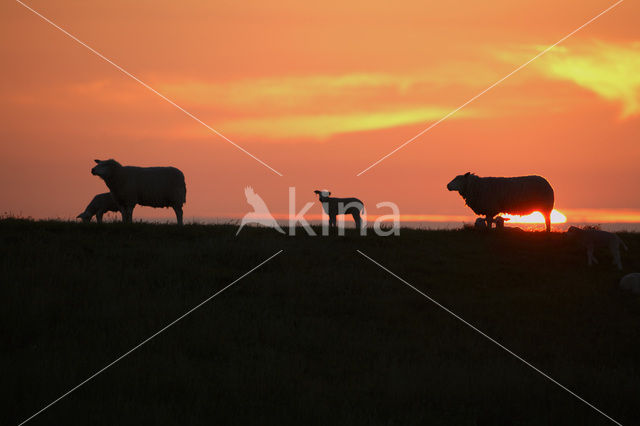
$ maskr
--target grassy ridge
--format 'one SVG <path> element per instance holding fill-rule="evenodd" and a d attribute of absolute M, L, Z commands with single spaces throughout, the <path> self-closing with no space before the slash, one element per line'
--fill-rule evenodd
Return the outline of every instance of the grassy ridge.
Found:
<path fill-rule="evenodd" d="M 235 238 L 235 226 L 86 224 L 8 220 L 0 221 L 1 318 L 3 383 L 6 388 L 0 424 L 18 423 L 277 251 L 285 252 L 33 420 L 33 424 L 115 424 L 272 423 L 439 424 L 608 424 L 605 418 L 527 367 L 358 254 L 361 250 L 517 353 L 619 421 L 628 425 L 640 418 L 637 396 L 640 385 L 640 299 L 616 288 L 621 274 L 612 267 L 606 254 L 597 255 L 601 264 L 587 269 L 585 251 L 572 245 L 562 234 L 402 230 L 401 236 L 287 237 L 268 229 L 246 228 Z M 623 253 L 624 272 L 640 271 L 640 234 L 619 234 L 631 250 Z"/>

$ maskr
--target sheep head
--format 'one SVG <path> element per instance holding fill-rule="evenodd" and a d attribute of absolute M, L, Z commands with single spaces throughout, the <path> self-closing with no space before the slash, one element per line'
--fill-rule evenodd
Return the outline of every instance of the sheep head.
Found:
<path fill-rule="evenodd" d="M 91 215 L 85 211 L 77 216 L 77 218 L 82 219 L 82 221 L 86 223 L 91 221 Z"/>
<path fill-rule="evenodd" d="M 326 190 L 321 190 L 323 191 L 317 190 L 316 190 L 313 192 L 319 196 L 319 198 L 326 198 L 330 196 L 331 194 L 331 192 Z"/>
<path fill-rule="evenodd" d="M 96 159 L 95 161 L 97 165 L 92 168 L 91 173 L 100 177 L 103 179 L 107 179 L 112 176 L 116 169 L 122 166 L 116 161 L 112 159 L 106 160 L 100 160 Z"/>
<path fill-rule="evenodd" d="M 462 190 L 463 192 L 466 187 L 468 179 L 471 174 L 472 173 L 468 172 L 465 174 L 456 176 L 452 181 L 447 184 L 447 189 L 450 191 L 456 191 L 461 192 Z"/>

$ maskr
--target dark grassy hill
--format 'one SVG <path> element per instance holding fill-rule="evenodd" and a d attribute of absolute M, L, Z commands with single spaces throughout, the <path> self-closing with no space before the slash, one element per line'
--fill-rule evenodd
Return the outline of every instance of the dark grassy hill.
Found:
<path fill-rule="evenodd" d="M 29 424 L 463 424 L 611 424 L 605 418 L 355 252 L 361 250 L 625 425 L 640 421 L 640 298 L 616 288 L 622 274 L 614 269 L 607 254 L 599 254 L 600 265 L 588 269 L 584 251 L 572 245 L 562 234 L 403 230 L 399 237 L 356 236 L 334 237 L 283 236 L 270 229 L 245 228 L 237 238 L 235 226 L 86 224 L 0 220 L 0 324 L 3 395 L 0 424 L 17 424 L 279 250 L 281 254 L 32 420 Z M 631 250 L 623 253 L 624 273 L 640 270 L 640 234 L 620 234 Z"/>

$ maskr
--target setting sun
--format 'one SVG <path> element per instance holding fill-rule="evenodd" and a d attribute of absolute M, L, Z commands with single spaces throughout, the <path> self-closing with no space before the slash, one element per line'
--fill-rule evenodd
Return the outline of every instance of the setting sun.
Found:
<path fill-rule="evenodd" d="M 509 223 L 528 224 L 545 224 L 544 217 L 541 213 L 537 211 L 531 214 L 522 216 L 506 214 L 501 216 L 509 219 Z M 560 212 L 554 209 L 551 213 L 551 224 L 558 224 L 567 222 L 567 217 Z"/>

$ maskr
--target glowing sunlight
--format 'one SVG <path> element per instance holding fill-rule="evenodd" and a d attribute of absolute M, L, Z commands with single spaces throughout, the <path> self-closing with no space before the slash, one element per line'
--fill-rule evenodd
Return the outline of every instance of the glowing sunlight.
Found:
<path fill-rule="evenodd" d="M 543 215 L 539 212 L 535 212 L 530 214 L 522 216 L 506 214 L 501 216 L 509 219 L 508 223 L 529 224 L 543 224 L 545 223 Z M 551 214 L 551 224 L 558 224 L 567 222 L 567 217 L 560 212 L 554 209 Z"/>

